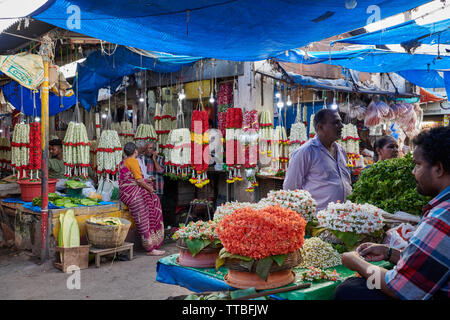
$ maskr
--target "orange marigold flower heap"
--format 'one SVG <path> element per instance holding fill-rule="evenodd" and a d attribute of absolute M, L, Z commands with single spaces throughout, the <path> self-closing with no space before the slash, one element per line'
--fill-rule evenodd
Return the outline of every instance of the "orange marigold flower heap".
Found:
<path fill-rule="evenodd" d="M 226 251 L 236 255 L 246 256 L 256 260 L 265 258 L 269 256 L 284 254 L 294 252 L 303 246 L 306 221 L 298 214 L 295 211 L 277 206 L 273 206 L 258 210 L 247 208 L 237 209 L 232 215 L 225 216 L 219 223 L 216 232 Z"/>

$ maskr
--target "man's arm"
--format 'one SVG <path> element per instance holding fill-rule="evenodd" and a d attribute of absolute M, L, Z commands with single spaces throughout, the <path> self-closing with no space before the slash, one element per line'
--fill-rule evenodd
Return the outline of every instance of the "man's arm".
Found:
<path fill-rule="evenodd" d="M 159 157 L 155 154 L 157 153 L 154 153 L 152 158 L 154 163 L 156 172 L 160 173 L 164 173 L 164 169 L 162 165 L 158 162 L 161 161 L 162 157 Z"/>
<path fill-rule="evenodd" d="M 288 169 L 287 169 L 283 185 L 283 190 L 290 190 L 301 189 L 303 188 L 304 178 L 309 170 L 310 164 L 310 149 L 298 149 L 293 155 L 289 162 Z"/>

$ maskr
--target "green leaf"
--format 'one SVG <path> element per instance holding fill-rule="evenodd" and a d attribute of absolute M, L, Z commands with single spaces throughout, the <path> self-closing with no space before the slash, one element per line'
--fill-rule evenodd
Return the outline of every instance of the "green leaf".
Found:
<path fill-rule="evenodd" d="M 226 259 L 223 259 L 218 257 L 217 259 L 216 257 L 215 268 L 218 269 L 225 263 Z"/>
<path fill-rule="evenodd" d="M 316 237 L 326 230 L 328 229 L 325 227 L 317 227 L 313 229 L 312 234 L 313 237 Z"/>
<path fill-rule="evenodd" d="M 267 257 L 263 259 L 257 261 L 256 269 L 256 273 L 259 277 L 265 281 L 267 281 L 267 279 L 270 269 L 272 265 L 273 261 L 272 257 Z"/>
<path fill-rule="evenodd" d="M 287 256 L 287 254 L 282 254 L 280 255 L 276 255 L 272 256 L 272 259 L 279 265 L 277 266 L 282 266 Z"/>
<path fill-rule="evenodd" d="M 252 271 L 251 270 L 255 261 L 254 260 L 248 261 L 241 260 L 240 263 L 240 265 L 247 269 L 248 271 Z"/>
<path fill-rule="evenodd" d="M 190 252 L 191 252 L 192 256 L 194 256 L 211 243 L 212 242 L 210 240 L 196 239 L 189 240 L 191 239 L 187 239 L 185 240 Z"/>
<path fill-rule="evenodd" d="M 253 260 L 252 258 L 244 256 L 236 255 L 229 253 L 224 247 L 220 250 L 219 254 L 219 258 L 225 259 L 226 258 L 234 259 L 238 259 L 246 261 L 250 261 Z"/>
<path fill-rule="evenodd" d="M 343 232 L 335 230 L 330 230 L 337 238 L 344 242 L 345 246 L 350 250 L 352 250 L 360 238 L 360 236 L 363 236 L 364 238 L 364 235 L 359 235 L 355 233 L 351 232 Z"/>

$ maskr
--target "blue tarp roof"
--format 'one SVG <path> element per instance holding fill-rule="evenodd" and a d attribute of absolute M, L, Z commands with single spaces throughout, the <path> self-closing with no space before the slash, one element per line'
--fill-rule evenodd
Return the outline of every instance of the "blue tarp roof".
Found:
<path fill-rule="evenodd" d="M 112 0 L 53 0 L 54 2 L 47 10 L 33 14 L 34 18 L 59 27 L 117 44 L 148 50 L 155 50 L 180 55 L 196 56 L 229 60 L 249 61 L 260 60 L 275 56 L 283 51 L 304 46 L 306 44 L 359 28 L 364 26 L 371 14 L 367 12 L 367 7 L 375 5 L 379 7 L 382 19 L 408 10 L 428 2 L 428 0 L 358 0 L 355 8 L 347 10 L 345 1 L 325 0 L 320 1 L 300 0 L 177 0 L 144 0 L 134 1 Z"/>
<path fill-rule="evenodd" d="M 82 106 L 88 110 L 93 106 L 97 104 L 98 94 L 98 89 L 110 87 L 113 92 L 121 83 L 123 76 L 131 75 L 143 69 L 150 70 L 161 73 L 175 72 L 180 70 L 182 66 L 190 64 L 200 59 L 195 57 L 177 56 L 163 53 L 151 52 L 152 58 L 137 54 L 124 47 L 118 46 L 113 55 L 108 55 L 104 54 L 100 51 L 94 51 L 81 63 L 77 63 L 77 68 L 78 80 L 74 82 L 75 92 L 78 92 L 78 98 Z M 78 89 L 76 87 L 78 81 Z"/>
<path fill-rule="evenodd" d="M 397 44 L 411 45 L 414 44 L 450 44 L 450 19 L 444 20 L 428 24 L 422 25 L 417 24 L 415 20 L 408 21 L 388 28 L 343 39 L 332 42 L 331 44 L 338 42 L 358 44 L 376 45 Z"/>
<path fill-rule="evenodd" d="M 424 88 L 444 88 L 445 86 L 444 79 L 437 71 L 433 70 L 428 71 L 424 70 L 405 70 L 397 72 L 398 74 L 410 82 Z"/>
<path fill-rule="evenodd" d="M 3 92 L 5 97 L 14 107 L 16 109 L 20 111 L 23 102 L 23 113 L 29 116 L 41 116 L 41 104 L 40 91 L 36 93 L 34 99 L 36 106 L 36 110 L 34 110 L 33 97 L 33 92 L 27 88 L 22 86 L 17 81 L 12 81 L 0 88 Z M 66 96 L 61 98 L 50 91 L 49 98 L 49 116 L 52 116 L 70 108 L 76 104 L 76 99 L 74 94 L 68 97 Z M 62 103 L 63 108 L 60 107 Z"/>

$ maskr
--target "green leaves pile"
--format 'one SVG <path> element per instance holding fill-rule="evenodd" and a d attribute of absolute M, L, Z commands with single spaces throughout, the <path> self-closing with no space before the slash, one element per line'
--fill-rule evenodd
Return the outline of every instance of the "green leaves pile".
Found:
<path fill-rule="evenodd" d="M 416 215 L 421 215 L 422 209 L 431 198 L 420 195 L 416 189 L 416 182 L 412 172 L 414 168 L 415 164 L 412 159 L 412 155 L 408 154 L 403 158 L 390 159 L 378 162 L 372 166 L 363 170 L 358 180 L 354 186 L 352 194 L 346 199 L 360 204 L 367 203 L 371 204 L 391 213 L 398 211 L 402 211 Z"/>
<path fill-rule="evenodd" d="M 56 206 L 60 207 L 69 208 L 77 207 L 81 205 L 88 206 L 99 205 L 98 201 L 92 199 L 86 198 L 83 199 L 77 198 L 64 197 L 59 195 L 55 193 L 49 193 L 48 196 L 48 200 Z M 33 206 L 41 206 L 42 204 L 42 198 L 40 197 L 35 197 L 32 202 Z"/>

